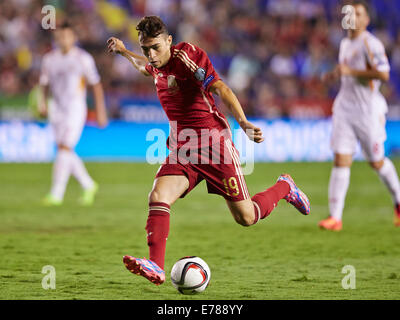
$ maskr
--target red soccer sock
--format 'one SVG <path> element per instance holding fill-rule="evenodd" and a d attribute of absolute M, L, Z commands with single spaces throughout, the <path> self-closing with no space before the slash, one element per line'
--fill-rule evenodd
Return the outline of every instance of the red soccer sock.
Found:
<path fill-rule="evenodd" d="M 253 224 L 257 223 L 261 219 L 263 219 L 267 217 L 277 205 L 277 203 L 287 195 L 290 191 L 290 187 L 288 183 L 284 181 L 278 181 L 276 184 L 264 191 L 256 194 L 252 198 L 255 210 L 255 219 Z"/>
<path fill-rule="evenodd" d="M 153 202 L 149 204 L 149 215 L 147 221 L 146 227 L 147 235 L 147 241 L 149 248 L 149 259 L 153 261 L 162 269 L 164 269 L 165 256 L 166 246 L 166 242 L 168 237 L 169 231 L 170 211 L 170 207 L 168 204 L 160 202 Z"/>

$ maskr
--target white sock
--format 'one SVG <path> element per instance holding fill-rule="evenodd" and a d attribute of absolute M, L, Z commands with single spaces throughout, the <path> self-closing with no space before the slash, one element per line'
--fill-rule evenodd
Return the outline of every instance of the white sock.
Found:
<path fill-rule="evenodd" d="M 71 152 L 71 174 L 75 177 L 82 187 L 84 189 L 89 189 L 93 187 L 94 186 L 94 182 L 88 173 L 85 167 L 83 162 L 75 152 Z"/>
<path fill-rule="evenodd" d="M 390 192 L 393 200 L 394 204 L 399 204 L 400 202 L 400 184 L 396 169 L 392 162 L 389 158 L 385 158 L 383 166 L 378 170 L 377 171 L 378 174 L 380 178 L 386 186 Z"/>
<path fill-rule="evenodd" d="M 52 180 L 51 194 L 57 199 L 62 200 L 64 196 L 65 191 L 69 178 L 71 171 L 71 152 L 66 150 L 58 150 L 55 161 L 53 165 Z"/>
<path fill-rule="evenodd" d="M 350 180 L 350 168 L 346 167 L 333 167 L 331 173 L 329 184 L 329 189 L 328 193 L 329 199 L 329 207 L 330 215 L 337 220 L 341 221 L 342 217 L 345 200 Z"/>

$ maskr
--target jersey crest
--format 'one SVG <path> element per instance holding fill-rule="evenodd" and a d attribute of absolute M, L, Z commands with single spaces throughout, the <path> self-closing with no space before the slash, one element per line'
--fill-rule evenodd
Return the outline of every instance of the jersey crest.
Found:
<path fill-rule="evenodd" d="M 179 92 L 179 87 L 176 81 L 176 79 L 174 75 L 168 75 L 167 79 L 168 85 L 168 89 L 169 93 L 173 94 L 177 93 L 178 90 Z"/>

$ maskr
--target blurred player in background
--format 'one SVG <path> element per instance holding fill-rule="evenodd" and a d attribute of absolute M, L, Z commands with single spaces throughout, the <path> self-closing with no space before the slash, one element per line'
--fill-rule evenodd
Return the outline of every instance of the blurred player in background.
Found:
<path fill-rule="evenodd" d="M 307 215 L 310 210 L 309 200 L 297 187 L 289 175 L 281 175 L 275 185 L 268 189 L 250 197 L 241 168 L 238 153 L 232 142 L 231 135 L 219 136 L 220 132 L 230 130 L 226 118 L 217 110 L 212 93 L 218 95 L 229 109 L 249 138 L 258 144 L 264 140 L 261 130 L 248 121 L 237 98 L 230 88 L 220 79 L 206 53 L 200 48 L 192 44 L 183 42 L 172 46 L 172 37 L 159 17 L 151 16 L 142 18 L 137 27 L 139 34 L 139 42 L 144 56 L 138 55 L 126 49 L 122 41 L 113 37 L 108 40 L 108 50 L 124 55 L 143 75 L 153 77 L 160 102 L 171 123 L 175 122 L 177 127 L 171 124 L 171 133 L 167 143 L 171 152 L 158 171 L 149 198 L 149 213 L 146 227 L 150 259 L 140 259 L 126 255 L 123 260 L 128 270 L 135 274 L 141 275 L 158 285 L 164 282 L 165 278 L 164 266 L 166 243 L 169 232 L 170 206 L 179 198 L 185 197 L 202 179 L 206 180 L 208 192 L 223 196 L 236 222 L 244 226 L 250 226 L 267 217 L 276 206 L 280 199 L 284 199 L 293 205 L 303 214 Z M 218 146 L 219 156 L 215 162 L 213 157 L 211 163 L 195 162 L 184 163 L 173 151 L 181 151 L 186 144 L 179 140 L 180 134 L 186 132 L 199 135 L 203 134 L 203 129 L 211 129 L 217 139 L 207 140 L 207 146 L 195 144 L 191 146 L 195 150 L 195 160 L 204 159 L 202 152 L 206 152 L 206 161 L 214 152 L 214 146 Z"/>
<path fill-rule="evenodd" d="M 341 79 L 341 86 L 333 106 L 333 124 L 331 142 L 334 153 L 334 166 L 331 172 L 329 187 L 329 206 L 330 216 L 319 223 L 320 228 L 337 231 L 342 230 L 342 217 L 345 199 L 350 179 L 350 169 L 354 152 L 359 141 L 364 154 L 371 166 L 375 170 L 390 192 L 395 206 L 395 213 L 394 220 L 395 226 L 400 226 L 400 184 L 396 170 L 391 160 L 385 157 L 384 143 L 386 139 L 385 122 L 385 114 L 387 110 L 387 104 L 379 90 L 381 82 L 389 80 L 390 67 L 383 44 L 367 30 L 370 20 L 368 7 L 363 1 L 355 1 L 353 5 L 355 16 L 355 29 L 348 29 L 348 36 L 341 41 L 338 66 L 330 73 L 323 76 L 323 81 Z"/>
<path fill-rule="evenodd" d="M 74 149 L 80 138 L 87 116 L 86 91 L 86 85 L 90 85 L 93 89 L 97 120 L 98 124 L 102 127 L 106 126 L 107 120 L 103 90 L 94 60 L 89 53 L 76 46 L 76 36 L 72 28 L 68 23 L 64 23 L 54 31 L 57 48 L 46 54 L 43 58 L 40 78 L 39 111 L 42 116 L 47 116 L 52 127 L 57 145 L 57 153 L 53 167 L 51 192 L 42 200 L 45 205 L 62 205 L 65 191 L 70 175 L 74 176 L 83 188 L 83 194 L 80 200 L 81 205 L 91 205 L 99 186 L 89 175 L 82 161 L 75 152 Z M 48 109 L 47 103 L 49 92 L 52 98 Z"/>

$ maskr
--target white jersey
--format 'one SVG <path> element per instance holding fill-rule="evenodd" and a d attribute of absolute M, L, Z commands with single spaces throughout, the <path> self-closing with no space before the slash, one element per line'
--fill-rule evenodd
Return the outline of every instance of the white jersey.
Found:
<path fill-rule="evenodd" d="M 49 112 L 51 122 L 78 121 L 85 121 L 87 112 L 86 95 L 86 84 L 94 85 L 100 81 L 100 77 L 96 68 L 93 57 L 83 49 L 74 46 L 68 53 L 63 54 L 60 49 L 55 49 L 44 55 L 42 65 L 40 79 L 40 85 L 49 85 L 52 97 L 52 101 Z"/>
<path fill-rule="evenodd" d="M 387 103 L 383 96 L 379 90 L 381 84 L 381 80 L 361 80 L 351 76 L 341 76 L 341 87 L 333 106 L 333 114 L 337 115 L 355 117 L 365 117 L 369 118 L 372 116 L 385 114 L 387 111 Z M 385 51 L 384 47 L 380 40 L 373 35 L 366 30 L 355 39 L 345 38 L 340 42 L 339 63 L 348 65 L 351 69 L 360 70 L 366 70 L 372 67 L 382 72 L 390 72 L 390 66 Z"/>

